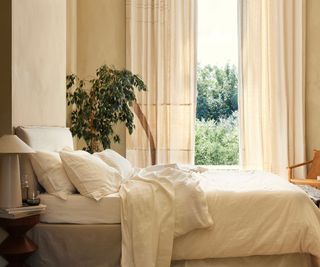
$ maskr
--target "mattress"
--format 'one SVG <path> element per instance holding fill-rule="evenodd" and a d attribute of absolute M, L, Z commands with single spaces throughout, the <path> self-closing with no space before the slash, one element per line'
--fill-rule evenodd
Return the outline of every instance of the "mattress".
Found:
<path fill-rule="evenodd" d="M 99 201 L 77 194 L 70 195 L 66 201 L 49 194 L 45 193 L 40 195 L 41 203 L 47 206 L 45 213 L 41 214 L 40 221 L 44 223 L 62 223 L 85 224 L 111 224 L 120 223 L 120 197 L 118 193 L 109 195 L 103 198 Z"/>

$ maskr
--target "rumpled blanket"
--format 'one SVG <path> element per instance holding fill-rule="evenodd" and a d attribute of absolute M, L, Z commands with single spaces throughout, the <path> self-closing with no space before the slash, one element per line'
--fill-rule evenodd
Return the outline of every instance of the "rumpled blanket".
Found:
<path fill-rule="evenodd" d="M 170 267 L 174 238 L 182 235 L 196 229 L 207 228 L 213 225 L 213 221 L 209 212 L 205 194 L 199 185 L 200 179 L 197 173 L 192 170 L 181 169 L 176 165 L 162 166 L 155 166 L 143 169 L 138 172 L 130 179 L 125 181 L 122 185 L 119 191 L 122 203 L 121 212 L 122 242 L 122 257 L 121 264 L 125 267 Z"/>

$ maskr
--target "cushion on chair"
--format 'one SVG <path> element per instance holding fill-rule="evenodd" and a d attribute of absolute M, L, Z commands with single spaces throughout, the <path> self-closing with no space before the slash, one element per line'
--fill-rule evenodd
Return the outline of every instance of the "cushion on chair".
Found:
<path fill-rule="evenodd" d="M 307 175 L 307 178 L 310 179 L 316 179 L 318 175 L 319 177 L 320 175 L 320 150 L 314 150 L 314 157 L 312 162 L 311 167 Z"/>

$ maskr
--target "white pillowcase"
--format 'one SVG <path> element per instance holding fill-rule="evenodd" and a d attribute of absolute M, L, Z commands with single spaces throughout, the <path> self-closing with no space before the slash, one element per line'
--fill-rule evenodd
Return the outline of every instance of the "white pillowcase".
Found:
<path fill-rule="evenodd" d="M 88 197 L 94 198 L 95 200 L 99 200 L 103 197 L 113 193 L 118 192 L 120 187 L 121 181 L 121 177 L 118 171 L 104 163 L 101 159 L 92 155 L 87 152 L 79 150 L 80 151 L 61 151 L 60 154 L 61 160 L 70 180 L 80 193 L 81 194 Z"/>
<path fill-rule="evenodd" d="M 94 156 L 98 157 L 104 161 L 105 163 L 114 168 L 119 172 L 123 180 L 130 178 L 134 172 L 134 169 L 129 161 L 113 150 L 109 149 L 107 149 L 101 152 L 95 153 L 94 152 Z"/>
<path fill-rule="evenodd" d="M 68 195 L 76 192 L 75 188 L 69 180 L 68 176 L 64 169 L 60 158 L 59 153 L 55 152 L 45 151 L 36 151 L 36 154 L 30 154 L 31 163 L 37 177 L 38 181 L 44 188 L 48 193 L 56 196 L 62 199 L 66 200 Z"/>

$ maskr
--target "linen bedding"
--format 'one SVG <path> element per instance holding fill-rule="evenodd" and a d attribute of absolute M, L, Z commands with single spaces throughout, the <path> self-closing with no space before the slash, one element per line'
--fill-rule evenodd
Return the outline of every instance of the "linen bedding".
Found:
<path fill-rule="evenodd" d="M 213 224 L 212 219 L 209 213 L 206 198 L 204 193 L 199 186 L 200 179 L 196 174 L 183 171 L 179 169 L 156 166 L 149 168 L 143 169 L 133 177 L 122 184 L 119 193 L 122 200 L 121 218 L 122 240 L 122 257 L 121 261 L 122 265 L 127 267 L 142 266 L 170 266 L 173 242 L 175 236 L 179 236 L 198 228 L 206 228 Z M 188 209 L 184 208 L 186 203 L 188 203 Z"/>
<path fill-rule="evenodd" d="M 169 256 L 173 261 L 172 266 L 179 266 L 251 267 L 255 266 L 302 267 L 319 266 L 319 241 L 319 211 L 301 190 L 278 177 L 259 172 L 232 172 L 228 171 L 208 172 L 193 179 L 200 195 L 204 193 L 207 203 L 207 208 L 214 224 L 203 229 L 193 230 L 181 236 L 171 228 L 179 229 L 179 220 L 173 219 L 176 215 L 175 208 L 165 208 L 170 222 L 158 220 L 152 228 L 139 227 L 140 214 L 149 209 L 158 215 L 157 210 L 151 209 L 152 205 L 162 209 L 155 194 L 160 191 L 160 198 L 174 206 L 176 193 L 178 189 L 168 177 L 163 178 L 165 186 L 161 187 L 152 171 L 157 172 L 164 169 L 149 169 L 149 173 L 145 173 L 136 181 L 143 186 L 139 189 L 134 186 L 134 180 L 124 184 L 124 213 L 128 214 L 127 219 L 134 215 L 136 220 L 124 222 L 122 231 L 127 231 L 127 240 L 122 244 L 128 246 L 127 250 L 141 257 L 145 254 L 137 242 L 138 238 L 143 241 L 142 235 L 149 238 L 151 246 L 155 248 L 151 256 L 156 260 L 159 250 L 167 264 Z M 120 259 L 121 229 L 120 224 L 58 224 L 40 223 L 29 233 L 39 246 L 39 250 L 29 258 L 30 266 L 101 266 L 118 267 Z M 72 137 L 69 129 L 57 127 L 19 127 L 16 131 L 19 137 L 36 150 L 59 151 L 65 147 L 73 147 Z M 35 190 L 37 183 L 28 157 L 21 155 L 21 173 L 29 175 L 30 190 Z M 139 198 L 130 205 L 125 200 L 134 199 L 135 193 L 145 198 L 138 210 L 134 208 L 140 202 Z M 193 196 L 184 201 L 186 212 L 193 211 L 190 200 Z M 154 231 L 158 236 L 150 235 L 150 230 Z M 163 241 L 166 237 L 169 242 L 167 246 Z M 147 195 L 142 194 L 144 190 L 148 191 Z M 200 224 L 192 227 L 200 227 L 205 226 Z M 313 254 L 313 265 L 310 263 Z M 208 214 L 204 212 L 204 219 Z"/>
<path fill-rule="evenodd" d="M 167 168 L 163 167 L 143 170 L 134 177 L 123 184 L 120 191 L 122 199 L 122 266 L 170 266 L 170 260 L 197 260 L 213 258 L 244 257 L 256 255 L 276 255 L 298 253 L 312 254 L 313 266 L 320 266 L 320 214 L 317 208 L 302 190 L 277 176 L 263 172 L 218 171 L 214 172 L 207 172 L 200 175 L 179 169 Z M 179 232 L 179 227 L 183 227 L 184 222 L 189 220 L 180 220 L 176 218 L 177 214 L 182 214 L 192 212 L 195 218 L 201 217 L 200 223 L 187 228 L 187 233 Z M 179 194 L 180 190 L 189 184 L 205 195 L 207 203 L 201 200 L 201 205 L 195 205 L 193 201 L 198 199 L 191 193 L 187 195 Z M 178 186 L 174 186 L 177 173 L 183 182 Z M 173 243 L 175 231 L 176 235 Z"/>
<path fill-rule="evenodd" d="M 67 200 L 60 199 L 53 195 L 47 193 L 43 193 L 39 195 L 41 203 L 47 206 L 46 212 L 40 215 L 40 221 L 43 223 L 48 223 L 55 224 L 59 223 L 80 224 L 120 224 L 120 197 L 118 193 L 111 194 L 103 198 L 98 202 L 94 199 L 83 196 L 79 194 L 70 194 Z"/>

